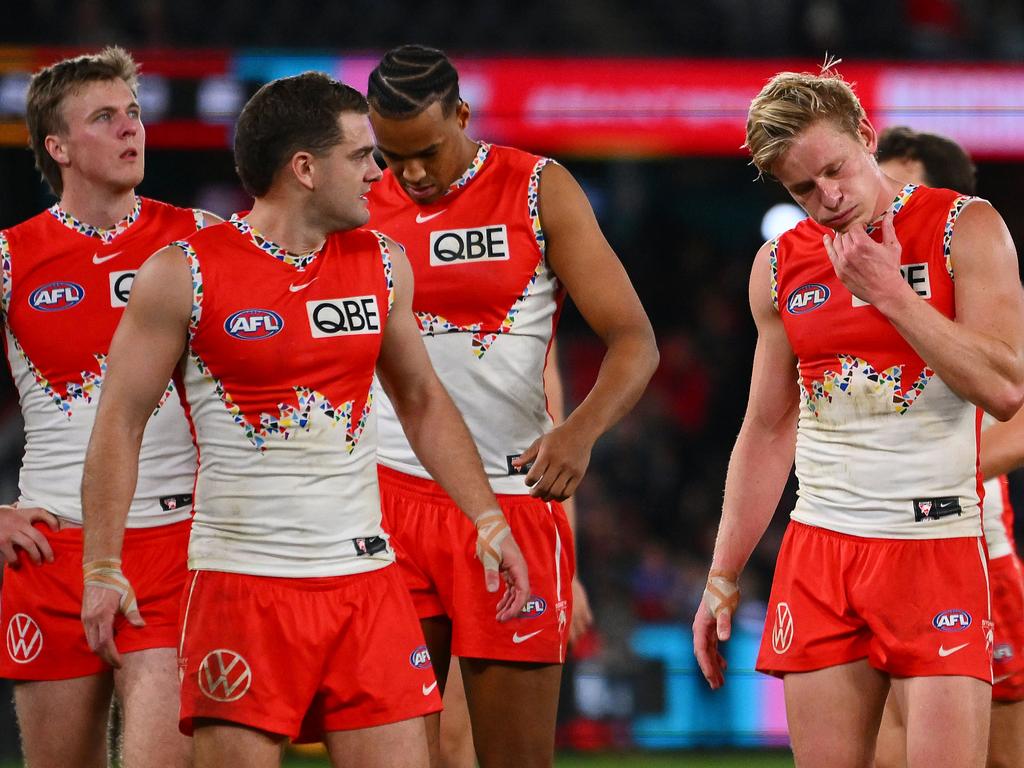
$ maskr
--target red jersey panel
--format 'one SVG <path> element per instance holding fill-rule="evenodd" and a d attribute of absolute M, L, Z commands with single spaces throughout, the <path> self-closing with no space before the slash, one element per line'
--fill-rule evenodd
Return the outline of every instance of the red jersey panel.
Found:
<path fill-rule="evenodd" d="M 527 493 L 522 477 L 514 476 L 509 462 L 551 427 L 542 380 L 546 355 L 564 293 L 545 259 L 538 195 L 541 171 L 550 160 L 511 148 L 482 143 L 469 169 L 438 201 L 425 207 L 412 202 L 389 170 L 370 192 L 371 225 L 404 245 L 415 277 L 414 311 L 434 367 L 463 415 L 479 449 L 494 491 L 504 493 Z M 381 464 L 424 478 L 429 477 L 414 455 L 386 397 L 381 397 Z"/>
<path fill-rule="evenodd" d="M 80 497 L 81 469 L 105 372 L 110 341 L 125 307 L 135 273 L 144 260 L 172 240 L 193 234 L 203 223 L 202 213 L 138 197 L 134 211 L 110 230 L 82 223 L 56 205 L 23 223 L 0 233 L 2 264 L 2 306 L 6 323 L 6 353 L 19 393 L 26 429 L 26 451 L 20 479 L 21 504 L 43 507 L 70 520 L 81 521 Z M 129 517 L 129 526 L 141 527 L 171 523 L 188 517 L 195 469 L 195 453 L 180 404 L 171 383 L 145 433 L 140 458 L 139 481 Z"/>
<path fill-rule="evenodd" d="M 243 218 L 231 221 L 176 244 L 185 251 L 193 276 L 194 304 L 184 382 L 187 402 L 199 449 L 199 468 L 189 567 L 273 576 L 327 576 L 369 570 L 387 565 L 394 558 L 382 537 L 375 465 L 376 426 L 372 408 L 372 381 L 393 294 L 390 256 L 384 236 L 365 229 L 332 234 L 317 253 L 291 255 L 253 230 Z"/>
<path fill-rule="evenodd" d="M 798 364 L 801 397 L 796 459 L 801 492 L 792 519 L 854 535 L 900 538 L 941 538 L 981 534 L 977 469 L 980 410 L 951 391 L 880 312 L 850 293 L 837 277 L 821 240 L 832 231 L 808 219 L 780 237 L 771 252 L 773 297 Z M 901 273 L 917 294 L 949 319 L 955 317 L 955 297 L 950 250 L 955 224 L 964 207 L 975 200 L 950 191 L 907 185 L 892 203 L 895 231 L 902 247 Z M 867 229 L 877 241 L 882 237 L 879 225 Z"/>

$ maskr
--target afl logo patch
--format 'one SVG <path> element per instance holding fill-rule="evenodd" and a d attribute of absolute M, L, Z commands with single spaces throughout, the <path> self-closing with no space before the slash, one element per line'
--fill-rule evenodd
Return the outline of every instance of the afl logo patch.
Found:
<path fill-rule="evenodd" d="M 819 283 L 804 284 L 790 293 L 786 303 L 788 312 L 795 315 L 807 313 L 820 307 L 829 299 L 830 291 L 828 287 Z"/>
<path fill-rule="evenodd" d="M 519 618 L 526 619 L 538 618 L 546 612 L 546 602 L 543 598 L 536 595 L 531 595 L 522 608 Z"/>
<path fill-rule="evenodd" d="M 414 649 L 410 655 L 409 659 L 411 666 L 421 670 L 431 668 L 431 661 L 428 649 L 424 644 Z"/>
<path fill-rule="evenodd" d="M 32 308 L 41 311 L 58 311 L 68 309 L 78 304 L 84 299 L 85 291 L 82 286 L 72 282 L 56 281 L 39 287 L 32 292 L 29 298 L 29 303 Z"/>
<path fill-rule="evenodd" d="M 971 626 L 972 622 L 972 618 L 969 613 L 961 609 L 948 609 L 937 614 L 933 619 L 933 627 L 938 630 L 945 632 L 960 632 L 965 630 Z"/>
<path fill-rule="evenodd" d="M 280 315 L 270 310 L 253 308 L 241 310 L 228 317 L 224 326 L 226 332 L 233 337 L 242 340 L 262 340 L 276 335 L 283 329 L 284 321 Z"/>

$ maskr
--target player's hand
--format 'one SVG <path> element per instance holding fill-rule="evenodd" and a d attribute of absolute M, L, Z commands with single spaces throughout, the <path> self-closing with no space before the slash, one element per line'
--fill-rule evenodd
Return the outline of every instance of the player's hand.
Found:
<path fill-rule="evenodd" d="M 570 625 L 568 642 L 572 644 L 593 625 L 593 616 L 586 591 L 579 579 L 574 575 L 571 586 L 573 599 L 572 620 Z"/>
<path fill-rule="evenodd" d="M 889 298 L 910 289 L 900 272 L 900 261 L 902 250 L 894 229 L 892 210 L 885 212 L 882 221 L 882 243 L 875 242 L 861 226 L 855 226 L 846 232 L 823 236 L 823 243 L 839 279 L 856 297 L 877 307 Z"/>
<path fill-rule="evenodd" d="M 83 566 L 84 581 L 83 600 L 81 617 L 90 649 L 115 669 L 121 667 L 121 658 L 114 641 L 114 623 L 117 612 L 123 613 L 130 624 L 137 627 L 146 626 L 139 612 L 133 588 L 121 571 L 119 559 L 92 561 Z"/>
<path fill-rule="evenodd" d="M 572 495 L 585 475 L 590 459 L 593 440 L 563 423 L 534 441 L 512 464 L 517 470 L 528 467 L 525 482 L 531 488 L 530 495 L 546 501 L 556 500 L 561 501 Z"/>
<path fill-rule="evenodd" d="M 476 548 L 476 555 L 483 565 L 487 591 L 496 593 L 504 580 L 506 588 L 496 607 L 496 618 L 503 622 L 518 616 L 530 595 L 528 572 L 526 562 L 501 511 L 495 510 L 481 515 L 474 521 L 478 532 Z"/>
<path fill-rule="evenodd" d="M 16 565 L 18 558 L 16 548 L 23 549 L 34 564 L 52 563 L 54 558 L 52 548 L 44 535 L 32 525 L 36 522 L 43 522 L 52 530 L 57 532 L 60 528 L 59 520 L 51 513 L 41 508 L 29 507 L 19 507 L 15 505 L 1 505 L 0 510 L 0 565 L 5 564 Z"/>
<path fill-rule="evenodd" d="M 694 653 L 702 673 L 712 689 L 717 689 L 724 684 L 724 673 L 728 666 L 719 649 L 719 643 L 727 641 L 731 635 L 731 622 L 739 603 L 739 591 L 736 574 L 719 571 L 712 571 L 708 580 L 708 584 L 696 613 L 693 624 L 693 635 Z"/>

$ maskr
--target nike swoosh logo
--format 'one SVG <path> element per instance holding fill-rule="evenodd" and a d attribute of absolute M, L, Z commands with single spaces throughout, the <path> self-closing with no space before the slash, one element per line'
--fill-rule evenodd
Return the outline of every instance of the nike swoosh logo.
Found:
<path fill-rule="evenodd" d="M 315 277 L 306 283 L 297 285 L 293 284 L 289 285 L 289 291 L 296 292 L 301 290 L 307 287 L 317 280 L 319 277 Z"/>
<path fill-rule="evenodd" d="M 417 223 L 425 223 L 438 216 L 445 212 L 446 209 L 444 209 L 435 213 L 425 216 L 418 212 L 415 219 Z"/>
<path fill-rule="evenodd" d="M 959 651 L 968 646 L 971 643 L 966 643 L 947 649 L 941 644 L 937 654 L 941 657 L 946 657 Z"/>
<path fill-rule="evenodd" d="M 436 681 L 429 685 L 422 685 L 422 694 L 425 696 L 429 695 L 438 686 Z"/>
<path fill-rule="evenodd" d="M 103 257 L 101 257 L 95 252 L 92 258 L 92 262 L 97 265 L 104 263 L 120 255 L 122 252 L 116 252 Z"/>
<path fill-rule="evenodd" d="M 520 644 L 539 634 L 543 629 L 524 635 L 520 635 L 515 632 L 512 639 L 514 644 Z"/>

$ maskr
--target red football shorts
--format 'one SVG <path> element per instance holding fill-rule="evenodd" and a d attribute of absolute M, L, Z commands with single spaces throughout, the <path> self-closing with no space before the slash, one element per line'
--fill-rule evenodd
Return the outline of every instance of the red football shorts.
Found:
<path fill-rule="evenodd" d="M 487 593 L 482 565 L 475 555 L 477 530 L 438 484 L 379 466 L 383 526 L 388 533 L 420 618 L 445 615 L 452 619 L 452 653 L 460 657 L 543 663 L 564 663 L 572 608 L 571 583 L 575 567 L 572 534 L 562 506 L 556 502 L 547 503 L 527 495 L 500 495 L 496 496 L 527 563 L 532 594 L 519 617 L 502 624 L 494 618 L 500 593 Z"/>
<path fill-rule="evenodd" d="M 182 600 L 182 627 L 179 665 L 182 675 L 180 731 L 191 736 L 197 717 L 233 722 L 302 742 L 322 740 L 327 732 L 365 728 L 392 723 L 440 711 L 441 701 L 417 617 L 397 567 L 388 566 L 374 571 L 350 575 L 310 578 L 269 577 L 211 571 L 194 571 Z"/>
<path fill-rule="evenodd" d="M 791 521 L 780 549 L 757 665 L 758 670 L 780 676 L 788 672 L 810 671 L 866 658 L 873 667 L 898 677 L 960 675 L 992 682 L 992 632 L 985 552 L 980 537 L 920 540 L 875 539 L 848 535 Z"/>
<path fill-rule="evenodd" d="M 34 526 L 45 535 L 54 553 L 54 562 L 37 566 L 21 551 L 17 565 L 4 568 L 0 612 L 0 622 L 5 638 L 5 651 L 0 654 L 0 678 L 36 681 L 69 679 L 100 673 L 110 668 L 89 649 L 80 617 L 83 588 L 82 559 L 82 529 L 74 525 L 54 533 L 44 524 L 38 523 Z M 187 575 L 187 550 L 190 520 L 170 525 L 126 530 L 122 556 L 124 573 L 134 587 L 146 627 L 134 628 L 119 613 L 115 621 L 115 642 L 121 654 L 153 648 L 174 648 L 177 644 L 177 624 L 181 594 Z"/>
<path fill-rule="evenodd" d="M 989 560 L 993 620 L 995 624 L 993 654 L 993 674 L 996 682 L 993 689 L 993 699 L 1003 701 L 1024 701 L 1024 621 L 1024 580 L 1021 563 L 1016 553 Z"/>

